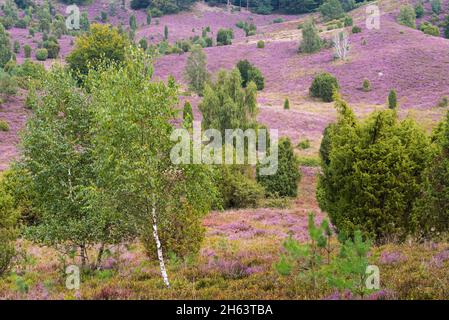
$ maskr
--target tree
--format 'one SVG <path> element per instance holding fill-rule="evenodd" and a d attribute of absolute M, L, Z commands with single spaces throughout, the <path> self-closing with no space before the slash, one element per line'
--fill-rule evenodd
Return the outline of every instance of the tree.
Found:
<path fill-rule="evenodd" d="M 223 70 L 219 71 L 216 82 L 210 84 L 206 84 L 204 91 L 204 97 L 202 101 L 199 105 L 199 109 L 204 117 L 202 122 L 205 128 L 209 128 L 218 129 L 225 137 L 225 130 L 237 128 L 244 130 L 248 128 L 255 128 L 256 124 L 257 106 L 256 99 L 257 89 L 255 84 L 250 82 L 246 88 L 241 88 L 242 79 L 238 69 L 234 69 L 229 72 Z"/>
<path fill-rule="evenodd" d="M 11 262 L 15 254 L 15 250 L 13 242 L 17 235 L 17 211 L 14 206 L 14 201 L 12 196 L 6 190 L 2 180 L 4 180 L 0 174 L 0 276 L 2 276 L 9 268 Z"/>
<path fill-rule="evenodd" d="M 149 58 L 140 50 L 132 49 L 123 65 L 110 68 L 101 72 L 92 72 L 87 81 L 91 90 L 96 122 L 94 153 L 97 158 L 95 167 L 99 168 L 104 187 L 114 198 L 120 209 L 130 221 L 134 222 L 150 256 L 157 256 L 165 285 L 169 287 L 169 281 L 165 266 L 163 249 L 179 256 L 198 252 L 204 233 L 201 223 L 202 216 L 209 211 L 211 199 L 214 195 L 214 187 L 208 167 L 197 165 L 175 165 L 170 158 L 170 151 L 174 144 L 170 138 L 174 128 L 171 121 L 175 120 L 178 90 L 172 77 L 167 83 L 152 81 L 152 68 Z"/>
<path fill-rule="evenodd" d="M 290 105 L 289 100 L 287 97 L 284 102 L 284 109 L 286 110 L 290 109 Z"/>
<path fill-rule="evenodd" d="M 283 138 L 279 140 L 278 147 L 279 148 L 278 155 L 278 170 L 274 175 L 262 176 L 258 175 L 257 180 L 265 189 L 269 194 L 276 195 L 283 197 L 296 197 L 298 193 L 298 183 L 301 177 L 299 170 L 299 163 L 292 146 L 291 142 L 289 138 Z"/>
<path fill-rule="evenodd" d="M 439 15 L 441 11 L 441 0 L 431 0 L 431 2 L 432 12 L 437 15 Z"/>
<path fill-rule="evenodd" d="M 435 238 L 449 230 L 449 112 L 445 121 L 440 124 L 435 131 L 433 136 L 434 150 L 429 166 L 424 171 L 424 180 L 422 185 L 420 197 L 416 203 L 413 214 L 414 230 L 417 235 L 428 239 Z"/>
<path fill-rule="evenodd" d="M 22 141 L 23 149 L 23 160 L 21 165 L 30 175 L 30 189 L 35 196 L 33 200 L 33 207 L 39 212 L 39 224 L 29 227 L 26 233 L 27 237 L 40 244 L 54 247 L 68 255 L 72 247 L 77 248 L 83 268 L 89 263 L 88 248 L 92 248 L 97 244 L 101 244 L 94 267 L 98 266 L 101 261 L 104 245 L 118 243 L 127 238 L 128 232 L 128 224 L 114 207 L 114 203 L 98 182 L 100 177 L 95 169 L 91 129 L 94 127 L 92 109 L 87 96 L 78 90 L 75 80 L 61 68 L 54 68 L 44 80 L 41 98 L 37 100 L 33 115 L 28 121 Z"/>
<path fill-rule="evenodd" d="M 232 44 L 232 40 L 234 37 L 233 30 L 231 29 L 219 29 L 217 33 L 217 44 L 218 46 L 223 45 L 228 45 Z"/>
<path fill-rule="evenodd" d="M 10 61 L 12 56 L 11 47 L 9 36 L 2 24 L 0 22 L 0 68 L 4 67 L 8 61 Z"/>
<path fill-rule="evenodd" d="M 255 83 L 257 87 L 257 90 L 263 90 L 265 84 L 263 75 L 262 74 L 260 70 L 253 65 L 247 60 L 241 60 L 237 63 L 237 67 L 240 72 L 242 79 L 242 86 L 245 87 L 251 82 Z"/>
<path fill-rule="evenodd" d="M 425 13 L 424 8 L 422 2 L 418 2 L 416 6 L 415 5 L 415 10 L 416 18 L 420 18 L 423 17 L 424 13 Z"/>
<path fill-rule="evenodd" d="M 379 242 L 394 238 L 402 241 L 412 230 L 411 216 L 413 205 L 420 193 L 422 174 L 428 163 L 429 151 L 429 142 L 423 130 L 411 119 L 399 121 L 395 110 L 386 110 L 375 112 L 362 122 L 357 121 L 351 108 L 337 96 L 336 107 L 339 114 L 337 122 L 328 128 L 325 136 L 326 146 L 319 149 L 322 159 L 322 170 L 317 189 L 317 198 L 321 209 L 327 211 L 332 223 L 339 232 L 350 236 L 357 229 Z"/>
<path fill-rule="evenodd" d="M 133 31 L 137 30 L 137 20 L 135 15 L 131 15 L 129 19 L 129 24 L 132 31 L 133 29 Z"/>
<path fill-rule="evenodd" d="M 410 5 L 404 5 L 402 6 L 401 6 L 399 15 L 397 19 L 400 24 L 407 26 L 411 28 L 416 28 L 416 14 L 414 8 Z"/>
<path fill-rule="evenodd" d="M 194 119 L 192 108 L 192 107 L 189 101 L 186 101 L 183 108 L 183 121 L 184 127 L 188 128 L 192 127 L 192 126 Z"/>
<path fill-rule="evenodd" d="M 339 19 L 343 17 L 345 13 L 345 11 L 342 6 L 341 2 L 338 0 L 326 0 L 319 8 L 319 10 L 322 15 L 326 20 L 330 20 Z"/>
<path fill-rule="evenodd" d="M 388 98 L 388 107 L 391 109 L 396 109 L 398 107 L 397 96 L 396 91 L 393 89 L 391 89 Z"/>
<path fill-rule="evenodd" d="M 323 44 L 323 40 L 319 36 L 319 34 L 314 22 L 311 18 L 304 23 L 302 30 L 302 40 L 300 46 L 299 51 L 305 53 L 311 53 L 318 52 L 321 48 Z"/>
<path fill-rule="evenodd" d="M 187 60 L 187 61 L 184 73 L 187 82 L 190 89 L 197 93 L 199 95 L 203 94 L 205 84 L 209 78 L 209 74 L 207 70 L 207 66 L 206 55 L 203 50 L 201 46 L 195 45 L 192 50 Z"/>
<path fill-rule="evenodd" d="M 151 1 L 149 0 L 131 0 L 130 6 L 133 10 L 137 10 L 146 8 L 150 5 Z"/>
<path fill-rule="evenodd" d="M 169 33 L 168 28 L 169 27 L 165 25 L 164 28 L 164 40 L 168 40 Z"/>
<path fill-rule="evenodd" d="M 341 60 L 347 60 L 350 48 L 349 45 L 349 39 L 348 35 L 344 32 L 340 32 L 334 36 L 333 42 L 335 53 L 335 57 L 336 57 Z"/>
<path fill-rule="evenodd" d="M 102 64 L 122 63 L 125 58 L 125 50 L 129 43 L 126 37 L 118 32 L 117 28 L 110 28 L 108 25 L 94 24 L 90 27 L 90 31 L 76 39 L 75 47 L 71 53 L 66 58 L 70 68 L 76 77 L 86 75 L 87 75 L 90 69 L 95 69 Z"/>

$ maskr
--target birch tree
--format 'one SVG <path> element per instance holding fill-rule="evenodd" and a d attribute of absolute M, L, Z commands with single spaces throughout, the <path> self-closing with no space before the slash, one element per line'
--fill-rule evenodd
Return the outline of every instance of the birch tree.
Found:
<path fill-rule="evenodd" d="M 349 38 L 347 34 L 343 32 L 340 32 L 336 34 L 335 33 L 333 41 L 335 52 L 335 57 L 341 60 L 347 60 L 349 52 L 350 47 L 349 46 Z"/>
<path fill-rule="evenodd" d="M 92 93 L 92 99 L 96 112 L 95 152 L 101 179 L 108 191 L 120 205 L 119 210 L 134 222 L 147 250 L 156 254 L 163 280 L 166 286 L 170 286 L 164 258 L 167 253 L 165 249 L 174 247 L 174 243 L 181 243 L 185 251 L 198 251 L 202 238 L 201 217 L 210 210 L 211 197 L 214 193 L 210 172 L 204 166 L 174 165 L 170 159 L 170 151 L 174 143 L 169 139 L 174 128 L 171 121 L 179 115 L 176 109 L 178 89 L 171 77 L 167 83 L 151 81 L 152 69 L 151 64 L 146 55 L 138 50 L 130 49 L 125 65 L 92 72 L 88 79 L 88 86 Z M 152 237 L 152 243 L 147 240 Z"/>
<path fill-rule="evenodd" d="M 209 77 L 207 69 L 207 65 L 206 56 L 203 49 L 199 46 L 194 46 L 187 60 L 185 71 L 185 77 L 188 84 L 189 88 L 195 92 L 199 95 L 203 95 L 204 86 Z"/>

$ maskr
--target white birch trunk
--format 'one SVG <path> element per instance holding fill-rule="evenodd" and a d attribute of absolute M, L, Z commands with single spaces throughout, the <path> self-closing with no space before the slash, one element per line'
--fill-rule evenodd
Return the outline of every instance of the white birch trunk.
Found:
<path fill-rule="evenodd" d="M 169 288 L 170 286 L 166 269 L 163 257 L 162 247 L 159 239 L 157 227 L 156 208 L 155 201 L 153 200 L 152 210 L 153 228 L 153 236 L 156 243 L 158 259 L 160 264 L 160 268 L 164 283 Z"/>

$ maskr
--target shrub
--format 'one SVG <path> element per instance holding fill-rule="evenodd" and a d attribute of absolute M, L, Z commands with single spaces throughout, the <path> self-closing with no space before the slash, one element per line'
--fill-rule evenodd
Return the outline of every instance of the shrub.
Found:
<path fill-rule="evenodd" d="M 424 8 L 422 3 L 420 2 L 415 6 L 415 10 L 416 18 L 419 18 L 423 17 L 424 13 Z"/>
<path fill-rule="evenodd" d="M 264 48 L 265 46 L 265 42 L 263 40 L 259 40 L 257 43 L 257 48 Z"/>
<path fill-rule="evenodd" d="M 396 109 L 398 107 L 397 94 L 395 90 L 391 90 L 388 97 L 388 107 L 391 109 Z"/>
<path fill-rule="evenodd" d="M 284 109 L 286 110 L 290 109 L 289 99 L 287 97 L 284 102 Z"/>
<path fill-rule="evenodd" d="M 60 47 L 56 40 L 49 40 L 44 42 L 44 48 L 47 49 L 48 53 L 48 58 L 50 59 L 54 59 L 58 57 L 60 51 Z"/>
<path fill-rule="evenodd" d="M 8 122 L 6 120 L 0 119 L 0 131 L 6 132 L 10 130 L 10 128 Z"/>
<path fill-rule="evenodd" d="M 311 144 L 310 145 L 310 141 L 309 139 L 305 139 L 305 140 L 300 141 L 297 146 L 298 146 L 298 148 L 303 150 L 308 149 L 310 148 Z"/>
<path fill-rule="evenodd" d="M 360 33 L 362 31 L 361 27 L 357 26 L 353 26 L 352 31 L 353 34 Z"/>
<path fill-rule="evenodd" d="M 90 31 L 77 38 L 75 43 L 75 47 L 66 59 L 71 70 L 76 74 L 86 75 L 90 68 L 96 69 L 102 62 L 109 64 L 113 62 L 118 63 L 122 63 L 125 59 L 125 50 L 129 43 L 125 35 L 119 33 L 117 29 L 115 28 L 110 29 L 107 25 L 93 24 L 90 27 Z"/>
<path fill-rule="evenodd" d="M 15 255 L 15 251 L 13 241 L 17 236 L 16 229 L 17 213 L 13 205 L 13 198 L 4 188 L 2 180 L 3 179 L 0 175 L 0 276 L 4 275 L 8 271 L 10 264 L 12 260 Z"/>
<path fill-rule="evenodd" d="M 219 29 L 217 33 L 217 45 L 228 45 L 232 44 L 232 40 L 234 36 L 233 31 L 232 29 Z"/>
<path fill-rule="evenodd" d="M 449 113 L 448 111 L 446 120 L 439 125 L 434 133 L 435 146 L 436 151 L 432 157 L 430 164 L 425 170 L 423 174 L 424 178 L 419 199 L 416 203 L 413 214 L 413 221 L 415 233 L 419 236 L 426 238 L 437 238 L 441 235 L 449 232 L 449 137 Z"/>
<path fill-rule="evenodd" d="M 18 54 L 19 52 L 20 54 L 20 44 L 17 40 L 15 41 L 14 42 L 14 53 Z"/>
<path fill-rule="evenodd" d="M 26 58 L 30 58 L 31 56 L 31 50 L 32 50 L 30 46 L 29 45 L 25 45 L 24 48 L 25 59 Z"/>
<path fill-rule="evenodd" d="M 168 40 L 169 35 L 168 26 L 165 25 L 164 28 L 164 40 Z"/>
<path fill-rule="evenodd" d="M 303 39 L 300 45 L 299 51 L 305 53 L 312 53 L 317 52 L 321 49 L 323 45 L 323 41 L 320 37 L 317 29 L 313 20 L 309 20 L 304 23 L 302 30 L 302 35 Z"/>
<path fill-rule="evenodd" d="M 428 140 L 423 130 L 410 118 L 400 122 L 397 118 L 397 112 L 389 109 L 372 113 L 366 121 L 358 122 L 352 110 L 337 96 L 336 107 L 339 114 L 337 123 L 328 129 L 323 140 L 328 145 L 322 150 L 327 150 L 327 155 L 322 158 L 322 173 L 318 180 L 317 197 L 321 209 L 327 211 L 332 223 L 338 231 L 348 235 L 359 229 L 372 238 L 380 242 L 390 239 L 403 240 L 411 230 L 411 216 L 413 205 L 420 192 L 422 173 L 426 167 L 430 153 Z"/>
<path fill-rule="evenodd" d="M 146 51 L 148 47 L 148 43 L 146 39 L 144 38 L 142 38 L 139 42 L 140 49 L 141 48 L 145 51 Z"/>
<path fill-rule="evenodd" d="M 280 17 L 276 18 L 273 20 L 273 24 L 274 23 L 277 24 L 275 23 L 280 23 L 284 22 L 284 19 Z"/>
<path fill-rule="evenodd" d="M 9 35 L 6 31 L 2 24 L 0 22 L 0 68 L 3 68 L 6 64 L 11 58 L 12 57 L 12 53 L 10 47 L 10 42 Z"/>
<path fill-rule="evenodd" d="M 44 61 L 47 60 L 48 56 L 48 50 L 44 48 L 41 48 L 36 50 L 35 55 L 36 59 L 40 61 Z"/>
<path fill-rule="evenodd" d="M 402 6 L 401 6 L 399 15 L 397 19 L 400 24 L 407 26 L 411 28 L 416 28 L 416 14 L 414 8 L 410 5 L 404 5 Z"/>
<path fill-rule="evenodd" d="M 151 1 L 149 0 L 131 0 L 130 5 L 130 6 L 133 10 L 144 9 L 148 7 L 150 5 Z"/>
<path fill-rule="evenodd" d="M 423 22 L 419 27 L 420 30 L 426 34 L 434 36 L 440 36 L 440 31 L 438 27 L 433 25 L 429 22 Z"/>
<path fill-rule="evenodd" d="M 7 73 L 5 72 L 0 72 L 0 95 L 2 96 L 6 96 L 6 98 L 13 95 L 17 93 L 17 87 L 18 85 L 16 80 Z"/>
<path fill-rule="evenodd" d="M 438 107 L 445 108 L 443 107 L 448 107 L 449 105 L 449 97 L 445 96 L 443 96 L 439 101 L 438 103 Z"/>
<path fill-rule="evenodd" d="M 340 1 L 338 0 L 326 0 L 319 8 L 319 10 L 322 15 L 326 20 L 330 20 L 339 19 L 343 17 L 345 13 Z"/>
<path fill-rule="evenodd" d="M 183 108 L 183 119 L 184 127 L 189 128 L 191 127 L 194 120 L 193 112 L 192 107 L 189 101 L 186 101 Z"/>
<path fill-rule="evenodd" d="M 309 90 L 312 97 L 320 98 L 326 102 L 330 102 L 334 100 L 333 97 L 335 91 L 338 91 L 339 87 L 337 79 L 329 73 L 320 73 L 315 77 Z"/>
<path fill-rule="evenodd" d="M 247 60 L 240 60 L 237 64 L 237 68 L 239 71 L 241 75 L 242 79 L 242 85 L 243 87 L 247 87 L 250 82 L 254 82 L 256 84 L 257 90 L 263 90 L 264 86 L 264 78 L 260 70 L 253 65 Z"/>
<path fill-rule="evenodd" d="M 369 80 L 367 79 L 366 78 L 363 82 L 362 86 L 362 90 L 365 92 L 367 92 L 371 91 L 371 84 Z"/>
<path fill-rule="evenodd" d="M 299 165 L 289 138 L 280 138 L 278 145 L 278 169 L 274 175 L 263 176 L 258 174 L 257 179 L 259 183 L 263 186 L 268 193 L 272 194 L 276 194 L 282 197 L 296 197 L 298 193 L 298 183 L 301 177 L 299 170 Z"/>
<path fill-rule="evenodd" d="M 431 0 L 431 2 L 432 12 L 437 15 L 439 15 L 441 11 L 441 0 Z"/>
<path fill-rule="evenodd" d="M 353 18 L 350 16 L 345 16 L 344 21 L 344 26 L 346 27 L 353 26 Z"/>

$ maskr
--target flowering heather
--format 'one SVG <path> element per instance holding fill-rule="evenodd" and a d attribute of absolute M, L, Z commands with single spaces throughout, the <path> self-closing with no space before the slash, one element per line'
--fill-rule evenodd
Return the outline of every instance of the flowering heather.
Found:
<path fill-rule="evenodd" d="M 431 258 L 430 265 L 439 268 L 443 267 L 444 263 L 449 260 L 449 249 L 445 249 L 447 250 L 444 250 L 435 255 Z"/>
<path fill-rule="evenodd" d="M 406 261 L 407 259 L 404 255 L 399 252 L 382 252 L 380 259 L 380 263 L 383 264 L 388 264 L 386 265 L 400 263 Z"/>

